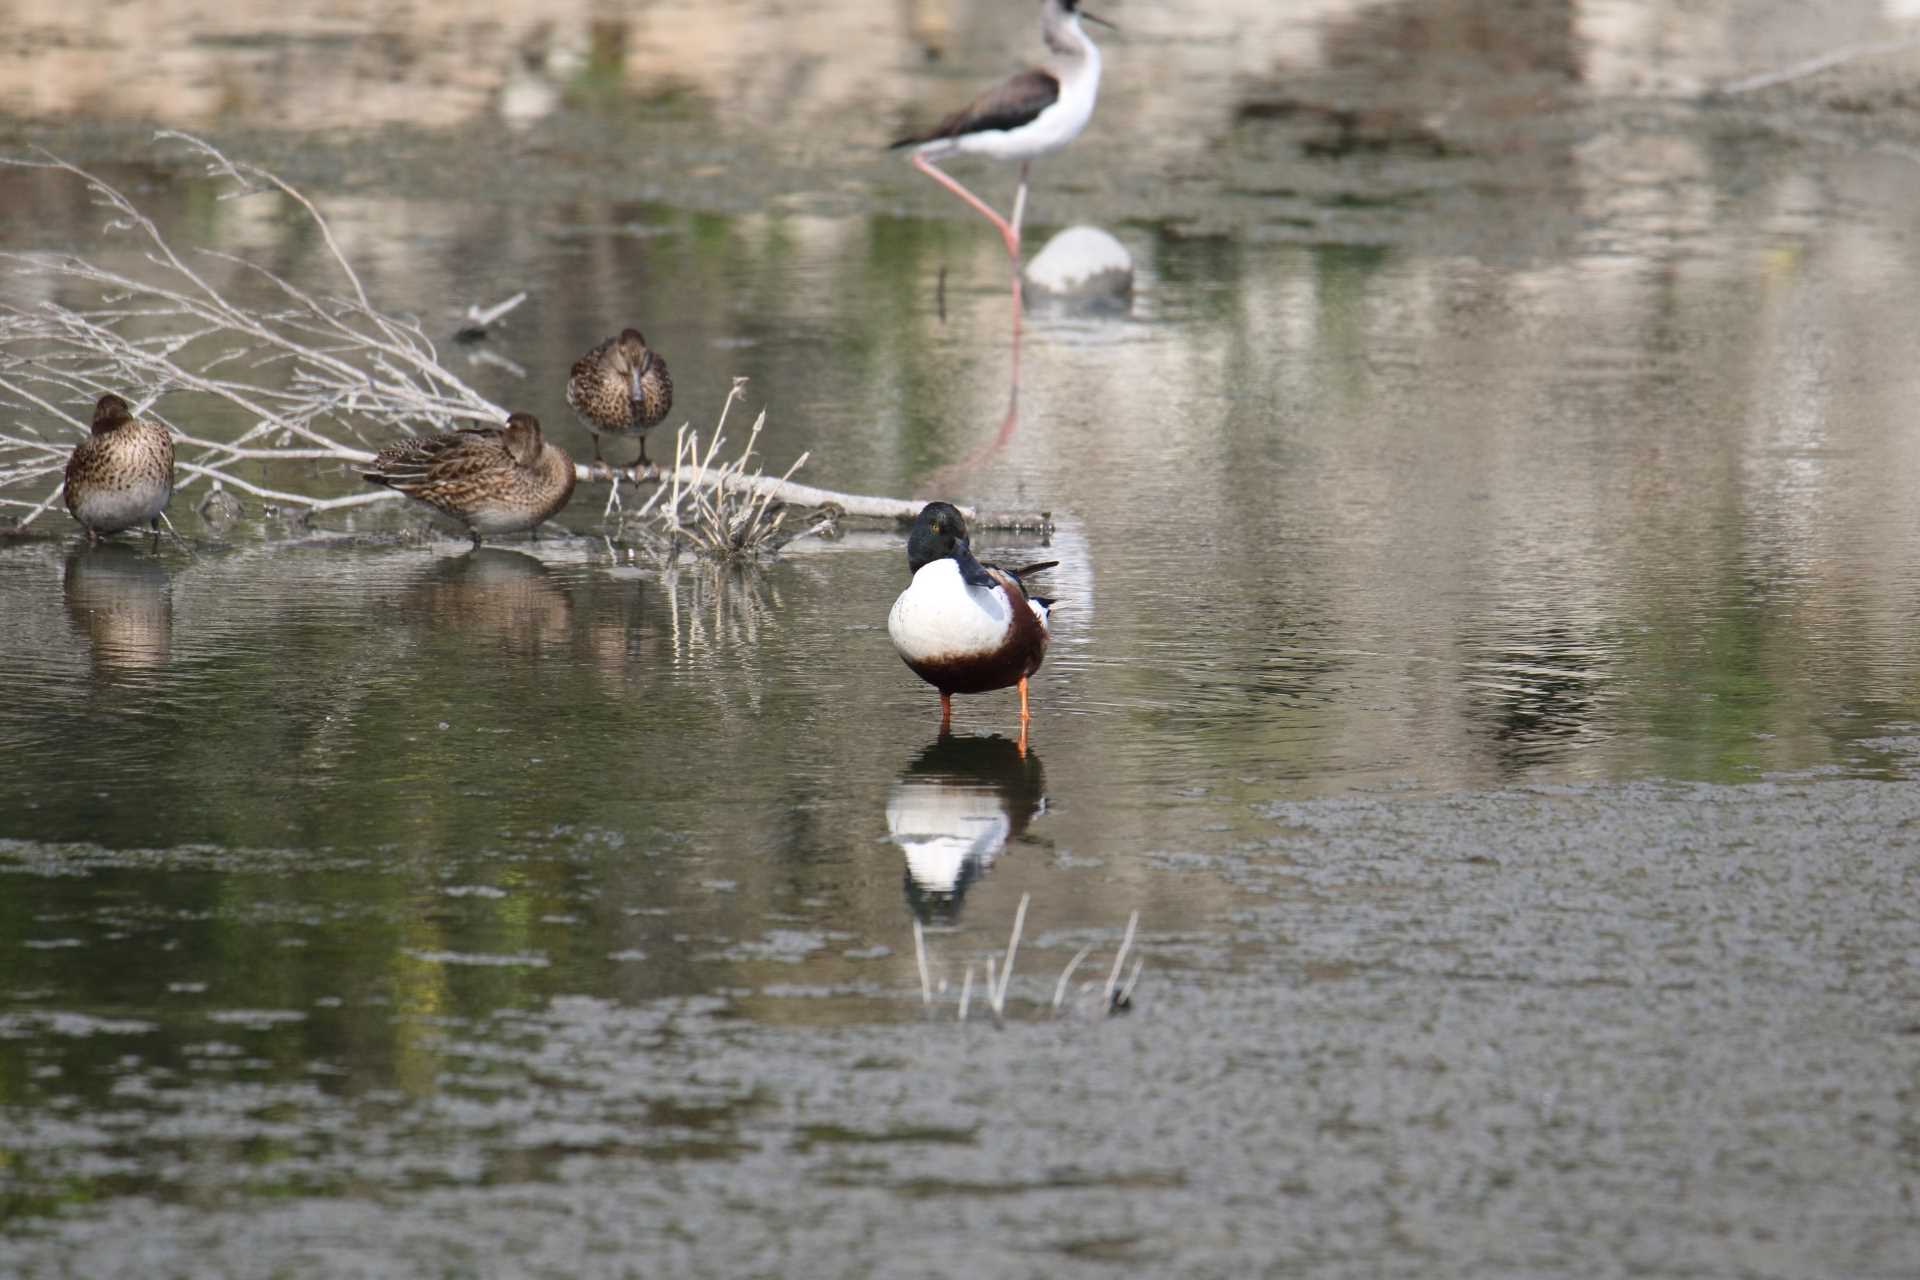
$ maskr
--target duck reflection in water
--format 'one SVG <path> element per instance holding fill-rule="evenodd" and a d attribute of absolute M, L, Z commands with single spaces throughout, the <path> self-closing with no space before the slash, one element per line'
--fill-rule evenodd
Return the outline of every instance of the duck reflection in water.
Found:
<path fill-rule="evenodd" d="M 95 671 L 103 674 L 162 668 L 170 658 L 172 621 L 171 578 L 163 562 L 128 545 L 101 544 L 76 550 L 66 559 L 63 586 L 66 609 L 72 626 L 90 641 Z"/>
<path fill-rule="evenodd" d="M 481 546 L 462 555 L 438 558 L 414 588 L 408 605 L 434 627 L 493 640 L 506 653 L 529 655 L 569 645 L 572 635 L 572 604 L 566 592 L 554 582 L 541 560 L 521 552 Z"/>
<path fill-rule="evenodd" d="M 966 892 L 990 867 L 1009 842 L 1022 836 L 1031 820 L 1045 810 L 1044 773 L 1037 755 L 1003 736 L 955 736 L 944 733 L 916 756 L 892 787 L 887 800 L 888 837 L 903 849 L 906 859 L 905 893 L 910 910 L 925 924 L 950 924 L 957 921 Z"/>

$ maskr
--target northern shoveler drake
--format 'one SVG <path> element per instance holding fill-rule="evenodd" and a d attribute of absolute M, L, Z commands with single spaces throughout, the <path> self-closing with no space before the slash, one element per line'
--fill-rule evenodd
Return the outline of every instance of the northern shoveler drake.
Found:
<path fill-rule="evenodd" d="M 943 730 L 951 724 L 951 695 L 982 693 L 1018 685 L 1020 693 L 1022 731 L 1030 718 L 1027 681 L 1040 668 L 1048 645 L 1051 599 L 1027 595 L 1021 578 L 1058 564 L 1055 560 L 1014 570 L 978 561 L 971 551 L 965 519 L 953 505 L 935 501 L 922 508 L 906 544 L 913 581 L 894 603 L 888 619 L 889 636 L 911 670 L 940 691 Z"/>
<path fill-rule="evenodd" d="M 72 516 L 87 529 L 89 541 L 148 522 L 158 535 L 161 515 L 172 495 L 175 452 L 170 432 L 158 423 L 132 417 L 127 401 L 111 392 L 98 398 L 91 421 L 91 435 L 75 447 L 65 468 L 64 501 Z"/>
<path fill-rule="evenodd" d="M 533 529 L 560 511 L 571 497 L 577 479 L 574 464 L 565 452 L 545 440 L 538 420 L 530 414 L 515 413 L 501 426 L 476 427 L 402 441 L 381 451 L 361 474 L 371 484 L 389 487 L 466 525 L 476 548 L 484 536 Z"/>
<path fill-rule="evenodd" d="M 566 390 L 568 405 L 594 437 L 594 461 L 606 466 L 600 450 L 602 434 L 639 436 L 641 450 L 635 466 L 649 465 L 645 447 L 645 433 L 664 419 L 672 407 L 673 385 L 665 360 L 649 346 L 640 331 L 631 328 L 598 344 L 573 363 Z"/>

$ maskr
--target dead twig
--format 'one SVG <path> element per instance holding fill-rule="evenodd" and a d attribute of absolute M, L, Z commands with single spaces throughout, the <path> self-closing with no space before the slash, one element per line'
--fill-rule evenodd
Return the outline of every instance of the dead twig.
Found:
<path fill-rule="evenodd" d="M 218 248 L 176 246 L 128 194 L 94 173 L 43 151 L 29 158 L 0 157 L 0 166 L 58 172 L 79 181 L 131 253 L 99 260 L 76 253 L 0 253 L 0 265 L 40 285 L 41 303 L 0 303 L 0 505 L 26 510 L 18 525 L 30 524 L 58 503 L 60 487 L 41 500 L 11 494 L 60 476 L 72 446 L 87 433 L 90 404 L 109 390 L 141 403 L 140 413 L 167 426 L 181 448 L 182 490 L 204 481 L 313 513 L 392 499 L 390 490 L 335 496 L 270 487 L 237 472 L 284 462 L 362 464 L 394 436 L 504 421 L 508 412 L 449 371 L 418 319 L 377 308 L 320 208 L 290 183 L 186 133 L 166 130 L 155 141 L 182 146 L 222 188 L 218 199 L 255 198 L 288 201 L 317 233 L 329 287 L 305 287 L 257 263 Z M 831 507 L 849 515 L 910 520 L 921 505 L 914 500 L 839 493 L 794 483 L 804 453 L 777 479 L 750 462 L 766 418 L 762 412 L 737 459 L 720 461 L 726 413 L 742 393 L 738 382 L 709 441 L 683 428 L 671 481 L 671 504 L 660 510 L 661 489 L 648 504 L 654 536 L 679 549 L 724 559 L 753 559 L 827 523 L 828 517 L 789 519 L 794 510 Z M 966 512 L 980 527 L 1047 527 L 1046 514 Z M 232 440 L 209 438 L 182 425 L 237 415 L 241 424 Z M 525 292 L 467 314 L 480 327 L 494 323 L 525 300 Z M 241 301 L 240 285 L 252 285 L 262 301 Z"/>
<path fill-rule="evenodd" d="M 1920 47 L 1920 37 L 1907 37 L 1888 41 L 1866 42 L 1841 47 L 1770 71 L 1757 73 L 1723 83 L 1713 91 L 1718 96 L 1737 96 L 1816 75 L 1837 66 L 1864 58 L 1897 54 Z"/>
<path fill-rule="evenodd" d="M 1130 949 L 1140 915 L 1137 910 L 1130 914 L 1121 945 L 1117 953 L 1103 993 L 1102 1004 L 1103 1008 L 1110 1012 L 1115 1010 L 1115 992 L 1128 950 Z"/>
<path fill-rule="evenodd" d="M 1017 908 L 1015 920 L 1011 930 L 1000 981 L 993 994 L 993 1005 L 996 1016 L 1003 1015 L 1007 988 L 1010 982 L 1020 939 L 1023 931 L 1030 895 L 1023 893 Z"/>
<path fill-rule="evenodd" d="M 985 958 L 985 1001 L 995 1026 L 1005 1026 L 1006 1002 L 1016 957 L 1022 937 L 1030 895 L 1022 894 L 1003 957 L 990 952 Z M 1120 980 L 1137 931 L 1139 911 L 1130 915 L 1109 975 L 1100 990 L 1099 1007 L 1107 1015 L 1128 1011 L 1144 967 L 1144 957 L 1138 955 L 1123 986 Z M 922 923 L 917 919 L 912 922 L 915 956 L 923 1007 L 931 1010 L 935 991 Z M 1048 1013 L 1059 1016 L 1073 975 L 1094 949 L 1090 942 L 1077 950 L 1057 978 Z M 959 997 L 958 1020 L 965 1021 L 971 1005 L 975 963 L 967 963 Z M 1090 996 L 1097 984 L 1089 981 L 1082 994 Z M 944 993 L 947 985 L 943 979 L 938 988 Z"/>

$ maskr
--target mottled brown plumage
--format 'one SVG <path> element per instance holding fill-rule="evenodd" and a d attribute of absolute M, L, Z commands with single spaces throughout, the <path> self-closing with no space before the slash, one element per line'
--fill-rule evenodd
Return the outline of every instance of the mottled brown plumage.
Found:
<path fill-rule="evenodd" d="M 672 382 L 665 360 L 648 347 L 642 333 L 630 327 L 592 348 L 573 365 L 567 387 L 567 402 L 594 438 L 595 462 L 602 461 L 600 437 L 604 434 L 639 436 L 641 451 L 636 465 L 647 464 L 644 433 L 664 419 L 672 405 Z"/>
<path fill-rule="evenodd" d="M 92 435 L 75 447 L 65 470 L 64 498 L 71 515 L 87 529 L 90 541 L 149 521 L 156 533 L 173 488 L 174 447 L 168 429 L 156 423 L 131 417 L 127 402 L 115 394 L 105 394 L 97 401 L 91 425 Z"/>
<path fill-rule="evenodd" d="M 383 450 L 361 474 L 371 483 L 391 488 L 466 524 L 477 548 L 485 535 L 510 533 L 534 528 L 560 511 L 572 496 L 576 477 L 574 465 L 564 451 L 545 441 L 539 422 L 532 415 L 516 413 L 503 426 L 471 428 L 403 441 Z"/>

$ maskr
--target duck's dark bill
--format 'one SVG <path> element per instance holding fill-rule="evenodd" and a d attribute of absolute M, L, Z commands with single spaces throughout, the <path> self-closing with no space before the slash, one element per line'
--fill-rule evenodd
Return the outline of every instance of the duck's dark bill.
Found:
<path fill-rule="evenodd" d="M 962 539 L 956 541 L 953 557 L 959 568 L 963 582 L 971 586 L 990 588 L 999 585 L 971 552 L 967 541 Z"/>

